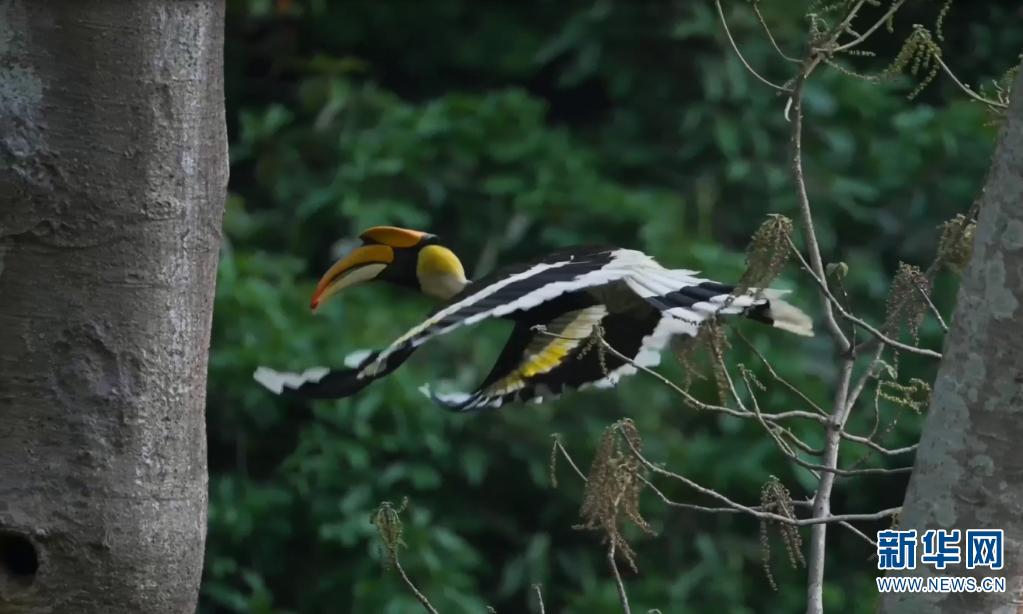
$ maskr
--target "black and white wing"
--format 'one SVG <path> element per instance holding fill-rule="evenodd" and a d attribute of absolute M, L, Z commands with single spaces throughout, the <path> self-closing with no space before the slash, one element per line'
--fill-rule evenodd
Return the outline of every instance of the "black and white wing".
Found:
<path fill-rule="evenodd" d="M 491 372 L 473 393 L 434 393 L 427 387 L 422 388 L 434 401 L 448 409 L 466 412 L 497 408 L 512 402 L 540 402 L 550 400 L 571 389 L 602 388 L 614 386 L 620 378 L 636 371 L 636 365 L 650 367 L 658 364 L 662 350 L 670 337 L 681 332 L 674 319 L 651 309 L 641 314 L 610 313 L 604 305 L 596 305 L 560 315 L 539 330 L 528 324 L 518 322 Z M 624 360 L 601 344 L 601 339 L 629 360 Z M 599 325 L 599 337 L 595 334 Z"/>
<path fill-rule="evenodd" d="M 664 269 L 655 264 L 651 266 L 638 266 L 620 281 L 594 289 L 598 304 L 578 310 L 566 310 L 547 322 L 541 317 L 536 321 L 546 323 L 542 331 L 522 322 L 516 326 L 490 374 L 474 392 L 437 394 L 424 387 L 423 391 L 444 407 L 458 411 L 473 411 L 499 407 L 513 401 L 544 401 L 557 397 L 566 389 L 604 388 L 616 385 L 622 377 L 659 364 L 662 351 L 672 336 L 694 336 L 706 320 L 720 316 L 742 315 L 798 334 L 811 334 L 811 323 L 805 314 L 780 299 L 781 292 L 751 290 L 737 294 L 735 287 L 700 278 L 695 271 Z M 626 309 L 618 312 L 610 311 L 608 305 L 626 305 Z M 616 351 L 610 352 L 595 336 L 599 326 L 600 338 Z M 645 309 L 634 307 L 637 299 L 648 305 Z"/>
<path fill-rule="evenodd" d="M 274 393 L 309 399 L 338 399 L 350 396 L 360 391 L 374 381 L 383 377 L 395 370 L 409 358 L 415 348 L 409 348 L 389 355 L 383 365 L 376 368 L 375 376 L 367 377 L 362 375 L 362 368 L 376 361 L 380 351 L 362 351 L 349 355 L 347 362 L 351 361 L 351 366 L 340 369 L 333 369 L 326 367 L 312 367 L 300 373 L 280 372 L 261 366 L 254 373 L 253 378 L 263 386 Z"/>
<path fill-rule="evenodd" d="M 698 327 L 707 318 L 723 316 L 743 316 L 791 333 L 803 336 L 813 336 L 812 320 L 803 311 L 781 299 L 788 291 L 752 288 L 737 293 L 737 287 L 698 277 L 695 271 L 665 269 L 659 266 L 641 268 L 634 274 L 623 279 L 624 283 L 638 296 L 662 313 L 677 320 L 688 334 L 695 335 Z"/>

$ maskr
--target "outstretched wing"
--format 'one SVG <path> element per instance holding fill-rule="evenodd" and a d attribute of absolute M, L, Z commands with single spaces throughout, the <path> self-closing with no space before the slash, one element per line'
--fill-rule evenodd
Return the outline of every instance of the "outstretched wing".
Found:
<path fill-rule="evenodd" d="M 626 277 L 623 282 L 638 296 L 663 313 L 676 319 L 681 323 L 698 327 L 701 322 L 708 317 L 741 315 L 794 334 L 805 336 L 813 336 L 812 320 L 803 311 L 781 299 L 788 291 L 770 289 L 748 288 L 742 292 L 737 292 L 737 287 L 697 277 L 694 271 L 664 269 L 659 267 L 643 268 L 642 273 Z"/>
<path fill-rule="evenodd" d="M 272 392 L 308 399 L 336 399 L 348 397 L 360 391 L 374 381 L 383 377 L 395 370 L 411 355 L 415 348 L 408 348 L 398 352 L 392 353 L 383 365 L 371 376 L 362 375 L 363 368 L 377 359 L 380 351 L 359 352 L 365 356 L 360 356 L 353 367 L 333 370 L 327 367 L 312 367 L 300 373 L 279 372 L 267 367 L 258 367 L 253 376 L 256 381 Z"/>
<path fill-rule="evenodd" d="M 698 277 L 694 271 L 670 270 L 654 267 L 637 267 L 621 280 L 591 289 L 598 305 L 564 312 L 545 321 L 540 313 L 534 321 L 546 324 L 545 330 L 536 331 L 526 323 L 517 325 L 490 374 L 474 393 L 433 394 L 426 386 L 423 390 L 438 404 L 455 411 L 473 411 L 499 407 L 513 401 L 543 401 L 559 396 L 566 388 L 613 387 L 623 377 L 636 372 L 639 367 L 652 367 L 659 363 L 661 352 L 673 335 L 695 336 L 705 320 L 718 316 L 741 315 L 799 334 L 812 334 L 811 322 L 803 313 L 778 298 L 779 292 L 751 290 L 737 294 L 734 287 Z M 615 352 L 610 351 L 596 339 L 598 325 L 600 335 Z M 555 300 L 549 305 L 556 314 L 561 301 Z M 608 305 L 617 305 L 619 310 L 611 311 Z"/>
<path fill-rule="evenodd" d="M 435 394 L 424 388 L 434 401 L 448 409 L 466 412 L 498 408 L 508 403 L 529 401 L 540 402 L 553 399 L 569 389 L 602 388 L 614 386 L 622 377 L 636 372 L 637 366 L 650 367 L 658 364 L 662 350 L 672 335 L 688 333 L 674 317 L 664 315 L 652 309 L 623 313 L 610 313 L 604 305 L 568 312 L 550 321 L 544 329 L 537 330 L 527 324 L 517 324 L 491 372 L 475 392 Z M 605 341 L 628 361 L 609 351 L 600 343 L 599 337 Z M 600 337 L 596 336 L 598 325 Z"/>

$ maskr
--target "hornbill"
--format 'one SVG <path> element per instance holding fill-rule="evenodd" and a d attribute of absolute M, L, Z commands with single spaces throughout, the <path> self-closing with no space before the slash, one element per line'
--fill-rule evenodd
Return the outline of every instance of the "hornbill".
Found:
<path fill-rule="evenodd" d="M 349 369 L 310 368 L 302 373 L 280 373 L 262 366 L 254 374 L 255 379 L 273 392 L 308 398 L 343 398 L 396 369 L 419 346 L 438 335 L 491 318 L 510 319 L 515 325 L 491 372 L 473 393 L 435 394 L 425 387 L 423 391 L 448 409 L 466 411 L 498 407 L 510 401 L 540 401 L 557 396 L 566 388 L 611 387 L 623 376 L 658 363 L 661 351 L 672 335 L 695 336 L 702 323 L 717 316 L 740 315 L 795 334 L 813 336 L 811 320 L 804 312 L 780 299 L 781 291 L 749 289 L 738 293 L 736 287 L 701 278 L 696 271 L 665 268 L 641 251 L 611 247 L 578 247 L 556 252 L 533 262 L 504 268 L 478 281 L 468 281 L 459 258 L 433 234 L 382 225 L 361 233 L 362 244 L 332 266 L 319 281 L 311 300 L 313 312 L 339 291 L 368 281 L 385 281 L 422 292 L 445 302 L 429 316 L 382 350 L 364 352 Z M 623 359 L 596 343 L 597 335 L 629 361 Z"/>

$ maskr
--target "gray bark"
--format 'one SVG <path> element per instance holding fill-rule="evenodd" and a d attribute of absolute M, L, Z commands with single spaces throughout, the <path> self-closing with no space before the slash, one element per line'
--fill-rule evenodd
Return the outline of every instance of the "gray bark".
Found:
<path fill-rule="evenodd" d="M 194 612 L 201 573 L 206 520 L 205 382 L 213 292 L 227 169 L 222 76 L 223 0 L 0 0 L 0 612 L 95 614 Z"/>
<path fill-rule="evenodd" d="M 962 565 L 947 568 L 944 575 L 1005 576 L 1007 593 L 945 593 L 889 595 L 883 598 L 880 610 L 886 613 L 988 613 L 1017 614 L 1023 585 L 1023 301 L 1023 71 L 1015 82 L 1012 98 L 982 200 L 971 261 L 963 275 L 954 318 L 935 385 L 932 400 L 905 502 L 900 529 L 950 529 L 1003 528 L 1005 532 L 1005 568 L 1001 571 L 970 572 Z M 905 574 L 936 575 L 931 567 L 918 564 L 917 570 Z"/>

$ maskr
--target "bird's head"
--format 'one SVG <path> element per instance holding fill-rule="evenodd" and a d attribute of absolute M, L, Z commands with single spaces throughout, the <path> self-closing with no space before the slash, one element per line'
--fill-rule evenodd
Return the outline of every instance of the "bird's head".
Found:
<path fill-rule="evenodd" d="M 334 264 L 320 279 L 311 300 L 311 308 L 314 312 L 330 297 L 346 288 L 374 280 L 383 281 L 418 290 L 428 295 L 444 300 L 449 299 L 463 289 L 468 282 L 461 262 L 451 250 L 439 244 L 436 236 L 424 232 L 389 226 L 379 226 L 368 229 L 359 235 L 363 243 Z"/>

